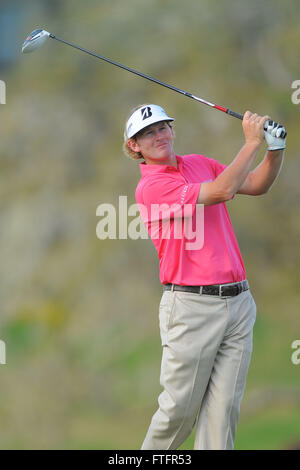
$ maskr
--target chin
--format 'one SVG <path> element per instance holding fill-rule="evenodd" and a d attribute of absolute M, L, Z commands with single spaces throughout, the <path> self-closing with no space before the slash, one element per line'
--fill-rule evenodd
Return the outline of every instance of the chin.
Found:
<path fill-rule="evenodd" d="M 157 158 L 160 159 L 167 159 L 171 156 L 170 155 L 169 149 L 163 148 L 161 150 L 157 152 Z"/>
<path fill-rule="evenodd" d="M 166 154 L 166 155 L 158 157 L 155 159 L 159 162 L 164 163 L 164 162 L 169 160 L 169 154 Z"/>

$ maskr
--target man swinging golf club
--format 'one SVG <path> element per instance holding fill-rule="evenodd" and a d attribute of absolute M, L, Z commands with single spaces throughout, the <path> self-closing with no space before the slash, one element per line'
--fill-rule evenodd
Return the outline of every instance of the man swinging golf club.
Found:
<path fill-rule="evenodd" d="M 268 191 L 279 173 L 282 165 L 286 133 L 284 128 L 270 120 L 268 116 L 261 117 L 248 111 L 242 115 L 230 109 L 213 103 L 60 38 L 43 29 L 36 29 L 26 39 L 21 49 L 25 53 L 35 51 L 50 38 L 139 76 L 241 120 L 246 142 L 228 168 L 215 160 L 199 155 L 176 156 L 173 148 L 174 134 L 170 122 L 175 119 L 169 117 L 161 107 L 151 104 L 142 106 L 132 112 L 126 124 L 124 148 L 127 155 L 135 159 L 144 159 L 140 166 L 142 176 L 136 190 L 136 200 L 143 209 L 141 214 L 157 250 L 160 262 L 160 279 L 164 289 L 159 310 L 160 328 L 163 350 L 161 369 L 161 383 L 163 390 L 158 399 L 159 407 L 153 417 L 141 449 L 176 449 L 184 442 L 197 422 L 195 449 L 233 449 L 239 412 L 252 350 L 252 332 L 256 314 L 256 306 L 250 291 L 243 262 L 225 203 L 237 194 L 260 195 Z M 204 206 L 204 245 L 196 249 L 189 246 L 185 230 L 181 237 L 175 236 L 176 223 L 182 213 L 194 224 L 197 213 L 197 204 Z M 252 166 L 265 137 L 269 148 L 262 162 L 251 172 Z M 169 221 L 169 237 L 162 236 L 162 231 L 156 227 L 158 222 L 165 222 L 172 212 L 172 217 Z M 162 210 L 158 219 L 152 219 L 152 208 L 157 205 L 172 208 L 172 210 Z"/>
<path fill-rule="evenodd" d="M 252 333 L 256 315 L 256 305 L 249 287 L 242 258 L 225 203 L 237 194 L 260 195 L 268 191 L 274 182 L 282 167 L 286 133 L 284 128 L 266 116 L 262 117 L 249 111 L 244 114 L 242 126 L 246 142 L 230 165 L 226 166 L 213 159 L 200 155 L 177 156 L 173 148 L 174 134 L 171 123 L 174 119 L 168 116 L 160 106 L 148 104 L 135 109 L 127 120 L 124 137 L 124 149 L 126 154 L 136 160 L 143 160 L 140 165 L 141 177 L 136 190 L 136 201 L 149 215 L 154 204 L 181 207 L 188 204 L 191 209 L 189 215 L 192 220 L 198 203 L 204 205 L 204 243 L 201 249 L 187 250 L 185 235 L 175 239 L 174 234 L 175 209 L 170 222 L 170 237 L 153 236 L 152 226 L 155 221 L 140 212 L 159 255 L 160 280 L 164 287 L 159 309 L 160 334 L 163 348 L 160 380 L 163 390 L 158 399 L 158 408 L 154 415 L 141 449 L 177 449 L 188 437 L 196 423 L 196 431 L 194 449 L 233 449 L 236 430 L 252 349 Z M 264 159 L 254 170 L 250 171 L 265 138 L 268 146 Z M 165 217 L 163 210 L 160 215 L 160 221 Z"/>

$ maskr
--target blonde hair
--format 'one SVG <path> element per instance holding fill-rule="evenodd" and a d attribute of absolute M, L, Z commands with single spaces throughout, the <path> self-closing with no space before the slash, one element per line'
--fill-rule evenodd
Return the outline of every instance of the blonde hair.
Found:
<path fill-rule="evenodd" d="M 122 148 L 124 153 L 126 157 L 128 157 L 133 160 L 139 160 L 144 159 L 144 158 L 141 152 L 136 152 L 132 150 L 128 144 L 129 139 L 128 138 L 126 130 L 126 125 L 128 120 L 135 111 L 143 107 L 147 107 L 147 104 L 142 104 L 132 109 L 128 116 L 126 120 L 124 134 L 124 140 Z M 131 138 L 131 139 L 136 140 L 137 137 L 139 133 L 136 134 L 136 135 Z M 172 128 L 172 127 L 169 121 L 166 121 L 170 128 Z"/>

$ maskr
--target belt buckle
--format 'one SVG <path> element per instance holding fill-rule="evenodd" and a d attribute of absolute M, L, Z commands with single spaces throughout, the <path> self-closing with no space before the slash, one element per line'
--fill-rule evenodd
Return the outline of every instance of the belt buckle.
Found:
<path fill-rule="evenodd" d="M 220 297 L 224 296 L 225 297 L 229 297 L 227 296 L 222 293 L 222 289 L 223 287 L 227 287 L 231 286 L 232 288 L 236 288 L 238 289 L 238 293 L 237 296 L 240 292 L 240 286 L 241 285 L 237 284 L 232 283 L 232 285 L 225 284 L 219 285 L 219 292 L 218 296 Z M 229 296 L 230 298 L 230 295 Z"/>

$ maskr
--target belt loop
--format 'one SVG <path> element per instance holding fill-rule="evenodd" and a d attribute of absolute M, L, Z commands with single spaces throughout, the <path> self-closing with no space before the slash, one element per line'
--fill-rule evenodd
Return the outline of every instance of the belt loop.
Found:
<path fill-rule="evenodd" d="M 202 295 L 203 290 L 203 286 L 201 284 L 199 294 Z"/>
<path fill-rule="evenodd" d="M 219 285 L 219 297 L 223 296 L 222 295 L 222 285 Z"/>
<path fill-rule="evenodd" d="M 173 293 L 174 289 L 174 284 L 172 284 L 171 286 L 171 290 Z"/>

